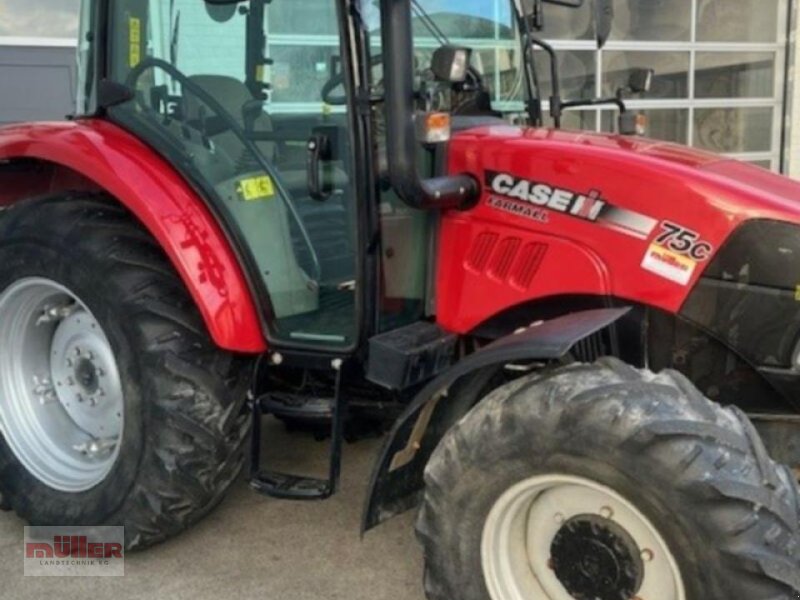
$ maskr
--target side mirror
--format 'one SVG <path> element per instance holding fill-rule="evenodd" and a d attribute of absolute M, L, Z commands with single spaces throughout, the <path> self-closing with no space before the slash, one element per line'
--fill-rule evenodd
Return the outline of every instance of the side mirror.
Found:
<path fill-rule="evenodd" d="M 648 93 L 651 89 L 653 80 L 655 73 L 654 69 L 639 68 L 631 70 L 629 78 L 628 88 L 632 93 L 641 94 Z"/>
<path fill-rule="evenodd" d="M 471 49 L 464 47 L 458 47 L 450 45 L 446 45 L 439 48 L 434 52 L 432 60 L 431 69 L 435 77 L 438 81 L 450 83 L 462 83 L 466 81 L 472 53 Z"/>
<path fill-rule="evenodd" d="M 607 42 L 611 34 L 615 14 L 613 0 L 594 0 L 594 16 L 596 36 L 598 49 L 602 49 Z"/>
<path fill-rule="evenodd" d="M 220 23 L 224 23 L 232 19 L 236 14 L 238 7 L 236 3 L 220 3 L 207 1 L 205 5 L 207 13 L 213 20 Z"/>

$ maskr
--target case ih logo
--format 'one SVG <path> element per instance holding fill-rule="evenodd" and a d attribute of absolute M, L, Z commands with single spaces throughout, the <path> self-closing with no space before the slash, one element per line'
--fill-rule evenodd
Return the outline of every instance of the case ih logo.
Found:
<path fill-rule="evenodd" d="M 599 191 L 594 190 L 586 194 L 580 194 L 567 190 L 515 177 L 506 173 L 487 171 L 486 176 L 486 184 L 494 193 L 505 197 L 590 221 L 597 221 L 607 204 L 602 198 Z"/>
<path fill-rule="evenodd" d="M 623 234 L 644 240 L 648 239 L 659 221 L 646 215 L 627 209 L 614 206 L 604 199 L 600 191 L 594 190 L 587 193 L 580 193 L 500 172 L 487 171 L 485 184 L 492 192 L 488 204 L 499 210 L 520 216 L 524 216 L 544 223 L 548 222 L 548 212 L 552 211 L 601 225 Z"/>
<path fill-rule="evenodd" d="M 124 575 L 124 527 L 25 527 L 24 575 L 29 576 L 119 576 Z"/>

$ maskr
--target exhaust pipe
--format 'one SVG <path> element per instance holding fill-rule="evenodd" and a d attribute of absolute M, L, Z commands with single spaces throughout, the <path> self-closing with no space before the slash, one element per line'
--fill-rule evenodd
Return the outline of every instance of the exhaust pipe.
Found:
<path fill-rule="evenodd" d="M 467 174 L 426 179 L 422 179 L 417 167 L 417 151 L 418 145 L 415 121 L 415 94 L 413 86 L 413 66 L 414 62 L 411 0 L 381 0 L 381 17 L 385 78 L 387 137 L 387 150 L 390 182 L 399 197 L 409 206 L 416 209 L 465 209 L 473 207 L 480 197 L 480 185 L 475 178 Z"/>

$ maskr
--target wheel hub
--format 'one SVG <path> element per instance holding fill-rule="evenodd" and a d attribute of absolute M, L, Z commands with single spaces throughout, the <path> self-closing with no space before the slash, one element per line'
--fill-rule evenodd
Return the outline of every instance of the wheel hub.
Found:
<path fill-rule="evenodd" d="M 122 416 L 121 407 L 122 392 L 111 349 L 96 320 L 86 310 L 77 310 L 58 324 L 51 344 L 51 377 L 58 398 L 64 409 L 79 427 L 96 438 L 107 438 L 119 435 Z"/>
<path fill-rule="evenodd" d="M 609 487 L 586 478 L 563 474 L 537 475 L 520 482 L 501 494 L 489 512 L 484 527 L 481 546 L 481 557 L 484 577 L 491 600 L 631 600 L 635 599 L 686 600 L 686 593 L 677 563 L 662 535 L 638 507 Z"/>
<path fill-rule="evenodd" d="M 643 576 L 643 566 L 640 550 L 631 536 L 621 527 L 612 521 L 593 515 L 580 515 L 567 522 L 556 535 L 551 547 L 551 566 L 566 590 L 577 600 L 618 600 L 622 598 L 633 598 L 640 588 Z"/>
<path fill-rule="evenodd" d="M 47 279 L 35 277 L 17 281 L 0 294 L 0 348 L 12 350 L 0 353 L 0 430 L 17 458 L 31 474 L 50 487 L 64 492 L 81 492 L 94 487 L 109 474 L 118 456 L 123 429 L 124 403 L 121 381 L 114 354 L 107 337 L 87 306 L 65 286 Z"/>
<path fill-rule="evenodd" d="M 99 389 L 98 381 L 99 377 L 97 369 L 91 360 L 87 359 L 81 359 L 75 369 L 75 379 L 78 383 L 89 396 L 94 395 Z"/>

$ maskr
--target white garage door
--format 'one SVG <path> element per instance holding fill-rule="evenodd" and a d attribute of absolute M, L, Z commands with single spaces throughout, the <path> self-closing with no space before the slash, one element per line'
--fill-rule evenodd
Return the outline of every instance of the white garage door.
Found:
<path fill-rule="evenodd" d="M 0 124 L 19 121 L 60 120 L 74 112 L 74 97 L 76 70 L 76 56 L 74 44 L 62 43 L 56 46 L 52 40 L 34 41 L 0 39 L 0 120 Z"/>
<path fill-rule="evenodd" d="M 80 0 L 0 0 L 0 124 L 10 122 L 63 119 L 66 115 L 74 112 L 75 68 L 75 49 L 77 37 Z"/>

